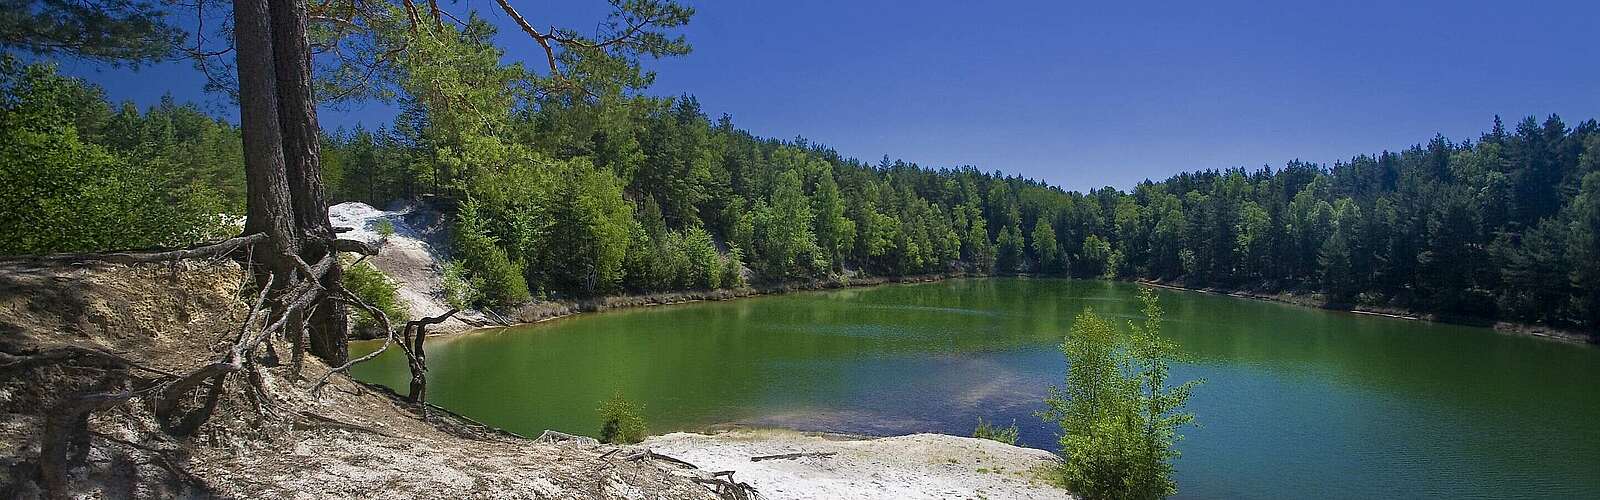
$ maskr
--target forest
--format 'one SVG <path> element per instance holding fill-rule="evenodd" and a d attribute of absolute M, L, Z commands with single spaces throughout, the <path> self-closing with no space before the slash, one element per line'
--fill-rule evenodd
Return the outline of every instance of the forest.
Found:
<path fill-rule="evenodd" d="M 811 139 L 768 139 L 738 128 L 729 115 L 709 116 L 693 96 L 648 96 L 648 72 L 609 79 L 620 83 L 581 93 L 539 91 L 522 65 L 504 63 L 490 25 L 476 18 L 409 46 L 375 92 L 402 110 L 391 125 L 323 132 L 323 179 L 331 202 L 358 201 L 381 207 L 400 200 L 433 199 L 452 205 L 456 263 L 477 307 L 505 307 L 539 297 L 617 294 L 859 276 L 957 273 L 1155 280 L 1201 287 L 1324 294 L 1329 303 L 1397 308 L 1446 316 L 1581 328 L 1600 328 L 1600 152 L 1600 126 L 1592 119 L 1571 125 L 1554 115 L 1505 124 L 1497 117 L 1477 139 L 1432 138 L 1401 150 L 1357 155 L 1330 165 L 1292 161 L 1279 167 L 1198 169 L 1123 189 L 1108 187 L 1079 192 L 972 166 L 930 167 L 883 157 L 875 163 L 849 158 Z M 57 253 L 191 244 L 229 235 L 246 202 L 239 126 L 171 98 L 147 109 L 108 100 L 101 88 L 58 73 L 52 65 L 6 57 L 0 67 L 0 190 L 0 255 Z"/>

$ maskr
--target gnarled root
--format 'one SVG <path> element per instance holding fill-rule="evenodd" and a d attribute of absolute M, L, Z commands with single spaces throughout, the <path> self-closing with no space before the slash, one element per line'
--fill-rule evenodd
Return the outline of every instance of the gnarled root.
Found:
<path fill-rule="evenodd" d="M 250 383 L 240 385 L 263 412 L 270 410 L 270 400 L 262 389 L 256 361 L 260 347 L 276 334 L 290 341 L 297 370 L 306 341 L 306 321 L 323 301 L 330 298 L 363 305 L 388 328 L 388 319 L 332 280 L 324 279 L 336 265 L 337 252 L 328 252 L 312 265 L 291 254 L 278 259 L 295 263 L 291 267 L 257 275 L 262 284 L 243 324 L 217 359 L 185 373 L 172 373 L 143 366 L 122 356 L 95 348 L 68 345 L 58 346 L 29 353 L 0 353 L 0 371 L 14 371 L 52 364 L 118 371 L 140 389 L 88 393 L 66 397 L 49 410 L 44 423 L 39 469 L 40 482 L 51 497 L 66 497 L 69 491 L 68 470 L 85 461 L 90 445 L 89 416 L 135 399 L 149 397 L 155 415 L 167 433 L 180 437 L 194 434 L 211 417 L 223 396 L 229 375 L 246 371 Z M 204 258 L 221 259 L 240 249 L 253 249 L 250 259 L 269 242 L 266 234 L 253 234 L 191 249 L 158 252 L 47 256 L 33 259 L 49 261 L 99 261 L 130 264 Z M 372 245 L 351 240 L 334 240 L 328 247 L 371 255 L 377 250 Z M 333 374 L 348 368 L 354 361 L 324 376 L 318 388 Z M 134 377 L 133 371 L 154 374 L 153 378 Z"/>

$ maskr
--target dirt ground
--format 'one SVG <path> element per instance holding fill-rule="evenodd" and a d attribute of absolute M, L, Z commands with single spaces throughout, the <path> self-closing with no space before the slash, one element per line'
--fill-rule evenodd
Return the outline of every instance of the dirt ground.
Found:
<path fill-rule="evenodd" d="M 71 492 L 78 498 L 263 497 L 278 498 L 708 498 L 712 490 L 693 479 L 710 477 L 709 472 L 661 460 L 614 452 L 605 445 L 543 444 L 481 426 L 439 410 L 410 404 L 384 390 L 337 376 L 316 395 L 310 387 L 328 368 L 312 359 L 298 380 L 283 366 L 261 368 L 261 398 L 244 397 L 245 376 L 231 376 L 215 413 L 194 435 L 178 439 L 162 431 L 146 400 L 136 399 L 90 418 L 91 444 L 85 464 L 70 471 Z M 37 464 L 45 416 L 66 395 L 134 387 L 142 382 L 125 373 L 92 366 L 29 363 L 29 358 L 63 345 L 100 349 L 123 356 L 154 372 L 183 372 L 216 358 L 212 348 L 230 341 L 244 312 L 241 269 L 234 263 L 127 266 L 100 264 L 60 265 L 0 262 L 0 424 L 0 498 L 41 498 Z"/>

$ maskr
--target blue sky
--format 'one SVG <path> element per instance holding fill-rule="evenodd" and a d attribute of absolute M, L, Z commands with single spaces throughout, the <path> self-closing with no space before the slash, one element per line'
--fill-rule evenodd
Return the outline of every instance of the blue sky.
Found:
<path fill-rule="evenodd" d="M 1072 189 L 1131 185 L 1141 180 L 1206 168 L 1277 166 L 1296 158 L 1322 163 L 1425 141 L 1438 132 L 1452 138 L 1476 138 L 1499 113 L 1510 125 L 1523 116 L 1559 113 L 1569 124 L 1600 115 L 1600 2 L 1358 1 L 1295 2 L 1214 0 L 1205 2 L 689 1 L 699 12 L 684 32 L 696 50 L 686 57 L 652 63 L 659 75 L 653 95 L 695 94 L 712 117 L 725 112 L 757 135 L 784 138 L 801 136 L 871 162 L 885 154 L 930 166 L 969 165 L 1042 179 Z M 227 102 L 201 94 L 202 79 L 184 62 L 132 72 L 68 63 L 64 69 L 103 84 L 111 97 L 149 104 L 169 90 L 181 99 L 202 100 L 231 115 Z M 590 26 L 605 11 L 602 0 L 511 0 L 536 25 Z M 535 47 L 485 0 L 470 4 L 504 27 L 500 40 L 511 58 L 538 57 Z M 380 104 L 322 113 L 324 127 L 387 123 L 393 112 Z"/>

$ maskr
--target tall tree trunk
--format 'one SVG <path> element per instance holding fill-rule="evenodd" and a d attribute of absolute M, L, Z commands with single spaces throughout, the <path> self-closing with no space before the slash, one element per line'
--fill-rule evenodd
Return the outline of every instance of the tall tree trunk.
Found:
<path fill-rule="evenodd" d="M 233 12 L 235 24 L 236 60 L 239 88 L 241 132 L 246 164 L 247 192 L 247 210 L 246 233 L 266 233 L 269 237 L 267 247 L 255 252 L 255 259 L 266 264 L 272 272 L 282 277 L 295 266 L 285 256 L 299 254 L 299 241 L 283 153 L 283 140 L 279 123 L 276 77 L 273 65 L 273 49 L 267 0 L 235 0 Z"/>
<path fill-rule="evenodd" d="M 282 133 L 284 158 L 296 225 L 305 237 L 301 255 L 306 262 L 317 262 L 328 252 L 333 237 L 321 175 L 319 130 L 312 88 L 309 44 L 306 33 L 307 16 L 305 0 L 269 0 L 278 108 L 278 120 Z M 346 339 L 348 326 L 343 305 L 325 297 L 310 317 L 294 323 L 303 323 L 310 335 L 310 352 L 334 364 L 343 364 L 347 359 Z M 342 277 L 342 267 L 336 262 L 323 279 L 325 289 L 334 288 Z M 291 325 L 295 333 L 302 331 L 297 325 Z"/>

